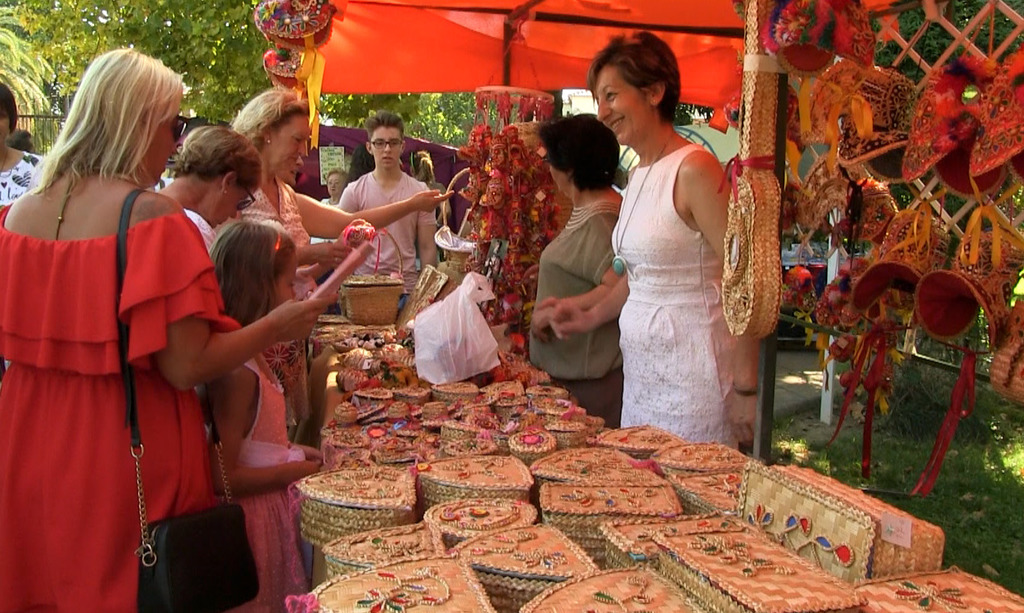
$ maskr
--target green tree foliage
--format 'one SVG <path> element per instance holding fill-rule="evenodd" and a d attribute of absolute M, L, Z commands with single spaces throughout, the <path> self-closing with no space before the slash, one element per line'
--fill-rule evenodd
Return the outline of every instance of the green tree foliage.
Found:
<path fill-rule="evenodd" d="M 49 64 L 37 55 L 13 8 L 8 1 L 0 4 L 0 59 L 0 80 L 12 90 L 21 113 L 25 114 L 50 112 L 50 103 L 45 90 L 54 77 L 53 71 Z"/>
<path fill-rule="evenodd" d="M 337 125 L 356 127 L 363 127 L 363 121 L 377 110 L 387 110 L 401 115 L 407 126 L 407 133 L 409 123 L 417 116 L 420 94 L 414 94 L 344 95 L 340 94 L 324 95 L 321 100 L 321 114 Z"/>
<path fill-rule="evenodd" d="M 469 132 L 474 124 L 476 112 L 475 96 L 470 93 L 457 93 L 453 94 L 425 94 L 420 96 L 416 115 L 406 124 L 409 135 L 426 140 L 456 146 L 460 146 L 466 143 Z"/>

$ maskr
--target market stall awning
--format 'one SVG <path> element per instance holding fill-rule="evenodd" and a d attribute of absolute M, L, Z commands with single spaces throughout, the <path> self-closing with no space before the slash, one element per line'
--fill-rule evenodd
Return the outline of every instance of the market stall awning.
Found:
<path fill-rule="evenodd" d="M 589 60 L 613 36 L 645 28 L 661 35 L 675 51 L 682 71 L 682 101 L 719 108 L 737 91 L 740 82 L 739 59 L 742 49 L 743 25 L 730 0 L 347 0 L 334 0 L 338 9 L 332 38 L 322 50 L 327 60 L 323 92 L 349 94 L 471 91 L 483 85 L 507 85 L 545 90 L 584 87 Z M 876 10 L 888 6 L 893 0 L 865 0 L 868 6 Z"/>

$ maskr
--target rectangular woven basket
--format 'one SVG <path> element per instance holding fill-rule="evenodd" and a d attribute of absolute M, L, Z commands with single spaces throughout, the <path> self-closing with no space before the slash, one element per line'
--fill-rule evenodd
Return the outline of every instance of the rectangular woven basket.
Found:
<path fill-rule="evenodd" d="M 919 613 L 923 611 L 982 613 L 1024 613 L 1024 599 L 991 582 L 969 574 L 954 567 L 946 571 L 907 575 L 883 580 L 876 580 L 859 585 L 855 590 L 867 600 L 862 613 Z"/>
<path fill-rule="evenodd" d="M 689 514 L 724 513 L 735 515 L 739 504 L 740 489 L 742 482 L 742 473 L 738 471 L 722 471 L 718 472 L 688 475 L 672 474 L 667 477 L 683 505 L 684 511 Z"/>

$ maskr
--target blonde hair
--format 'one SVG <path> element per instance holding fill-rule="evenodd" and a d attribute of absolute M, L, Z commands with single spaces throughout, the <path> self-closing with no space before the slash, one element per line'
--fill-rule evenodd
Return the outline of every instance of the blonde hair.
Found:
<path fill-rule="evenodd" d="M 255 222 L 242 220 L 229 223 L 220 230 L 211 247 L 211 256 L 225 305 L 225 312 L 243 326 L 251 324 L 271 311 L 276 305 L 276 284 L 278 277 L 285 273 L 296 252 L 295 244 L 284 229 L 277 224 Z"/>
<path fill-rule="evenodd" d="M 258 151 L 262 151 L 265 144 L 267 133 L 277 128 L 286 122 L 297 116 L 309 117 L 309 104 L 290 89 L 276 88 L 263 92 L 248 102 L 236 116 L 231 124 L 233 128 L 251 141 Z"/>
<path fill-rule="evenodd" d="M 143 161 L 152 144 L 158 125 L 177 116 L 183 93 L 182 78 L 159 61 L 131 49 L 119 49 L 102 54 L 93 60 L 85 71 L 64 125 L 53 147 L 42 163 L 37 191 L 45 190 L 61 177 L 68 176 L 73 184 L 86 177 L 95 176 L 106 179 L 123 179 L 138 185 L 151 178 L 143 176 Z"/>
<path fill-rule="evenodd" d="M 205 180 L 221 177 L 232 171 L 236 173 L 239 186 L 251 191 L 260 185 L 261 173 L 261 160 L 258 152 L 248 139 L 230 128 L 221 126 L 205 126 L 193 130 L 185 140 L 180 151 L 176 157 L 172 173 L 177 177 L 193 175 Z"/>

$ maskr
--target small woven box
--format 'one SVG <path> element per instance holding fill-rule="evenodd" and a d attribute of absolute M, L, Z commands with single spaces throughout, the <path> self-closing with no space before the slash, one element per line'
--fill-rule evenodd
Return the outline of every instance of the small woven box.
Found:
<path fill-rule="evenodd" d="M 430 390 L 426 388 L 415 386 L 409 386 L 411 387 L 399 388 L 392 390 L 395 400 L 402 401 L 415 405 L 420 405 L 424 404 L 430 400 L 431 394 Z"/>
<path fill-rule="evenodd" d="M 419 478 L 425 506 L 432 506 L 453 500 L 483 498 L 494 498 L 527 501 L 534 480 L 529 470 L 518 458 L 503 456 L 473 456 L 469 457 L 447 459 L 421 464 L 419 468 Z"/>
<path fill-rule="evenodd" d="M 519 500 L 485 499 L 460 500 L 430 507 L 424 515 L 424 522 L 439 532 L 446 547 L 453 547 L 463 540 L 484 534 L 510 529 L 526 527 L 534 524 L 537 518 L 537 509 L 530 504 Z"/>
<path fill-rule="evenodd" d="M 476 398 L 479 393 L 479 389 L 475 384 L 467 382 L 458 382 L 454 383 L 438 384 L 432 386 L 431 390 L 434 399 L 442 402 L 453 403 L 459 401 L 471 401 Z"/>
<path fill-rule="evenodd" d="M 862 608 L 862 613 L 917 613 L 933 611 L 939 613 L 1024 613 L 1024 599 L 995 584 L 964 572 L 955 567 L 945 571 L 907 575 L 897 578 L 870 581 L 859 585 L 855 590 L 868 601 Z"/>
<path fill-rule="evenodd" d="M 516 613 L 528 602 L 546 589 L 560 582 L 598 572 L 598 568 L 575 543 L 559 531 L 549 526 L 537 525 L 474 537 L 459 544 L 454 550 L 457 556 L 473 568 L 498 613 Z"/>
<path fill-rule="evenodd" d="M 678 587 L 645 569 L 610 570 L 558 584 L 547 589 L 521 609 L 521 613 L 534 613 L 631 612 L 647 611 L 661 613 L 705 613 L 692 604 Z"/>
<path fill-rule="evenodd" d="M 557 447 L 557 441 L 554 435 L 544 430 L 534 429 L 527 431 L 515 433 L 509 437 L 508 444 L 510 453 L 528 465 L 532 464 L 538 460 L 556 451 Z"/>
<path fill-rule="evenodd" d="M 782 542 L 836 576 L 851 581 L 885 577 L 913 572 L 925 572 L 941 569 L 945 538 L 941 529 L 815 471 L 792 466 L 768 468 L 752 462 L 746 468 L 739 506 L 742 517 L 775 535 Z"/>
<path fill-rule="evenodd" d="M 596 440 L 598 445 L 619 450 L 635 458 L 643 460 L 648 458 L 659 449 L 673 443 L 681 444 L 687 442 L 679 437 L 659 428 L 651 426 L 635 426 L 607 431 L 598 435 Z"/>
<path fill-rule="evenodd" d="M 353 393 L 353 400 L 357 407 L 362 410 L 372 407 L 377 409 L 382 408 L 388 403 L 394 400 L 394 395 L 392 391 L 381 388 L 365 388 L 367 389 L 358 390 Z"/>
<path fill-rule="evenodd" d="M 442 441 L 439 456 L 441 458 L 455 458 L 473 456 L 494 455 L 498 453 L 498 445 L 492 440 L 477 438 L 470 438 L 466 439 L 461 439 Z"/>
<path fill-rule="evenodd" d="M 733 531 L 740 532 L 746 530 L 743 525 L 731 519 L 712 514 L 708 515 L 689 516 L 673 520 L 618 520 L 601 523 L 601 531 L 607 542 L 605 565 L 610 568 L 627 568 L 639 565 L 654 565 L 661 550 L 654 542 L 653 538 L 655 534 L 673 535 L 702 533 L 712 531 Z"/>
<path fill-rule="evenodd" d="M 722 471 L 718 472 L 688 475 L 680 474 L 667 475 L 667 479 L 674 488 L 683 505 L 685 513 L 723 513 L 735 515 L 737 512 L 742 481 L 742 473 L 737 471 Z"/>
<path fill-rule="evenodd" d="M 541 486 L 539 499 L 543 522 L 559 529 L 581 546 L 596 563 L 603 566 L 606 547 L 606 541 L 599 528 L 603 522 L 616 519 L 673 518 L 681 514 L 682 508 L 672 488 L 666 484 L 651 486 L 627 485 L 596 485 L 561 483 L 546 483 Z"/>
<path fill-rule="evenodd" d="M 587 434 L 585 422 L 571 421 L 563 419 L 556 419 L 547 421 L 545 428 L 554 435 L 557 442 L 558 449 L 567 449 L 584 446 Z"/>
<path fill-rule="evenodd" d="M 474 439 L 478 437 L 482 430 L 480 427 L 460 421 L 451 419 L 444 421 L 441 425 L 441 440 L 445 441 L 465 439 Z"/>
<path fill-rule="evenodd" d="M 314 604 L 307 604 L 307 610 L 314 610 L 320 613 L 350 613 L 354 611 L 363 611 L 375 613 L 399 613 L 410 610 L 428 610 L 434 613 L 496 613 L 472 570 L 466 565 L 450 558 L 433 557 L 397 563 L 368 570 L 358 574 L 330 579 L 313 590 Z"/>
<path fill-rule="evenodd" d="M 656 462 L 666 475 L 677 473 L 682 474 L 693 474 L 728 470 L 741 471 L 750 459 L 738 450 L 719 443 L 686 443 L 665 446 L 657 450 L 650 458 Z"/>
<path fill-rule="evenodd" d="M 655 534 L 652 539 L 661 550 L 658 560 L 658 572 L 681 587 L 704 610 L 716 613 L 856 613 L 864 600 L 849 585 L 830 575 L 794 553 L 772 542 L 754 530 L 742 531 L 721 531 L 673 535 Z"/>
<path fill-rule="evenodd" d="M 555 452 L 532 463 L 530 470 L 539 483 L 557 482 L 562 483 L 587 483 L 592 484 L 619 483 L 641 485 L 657 485 L 665 482 L 649 470 L 635 468 L 629 456 L 613 449 L 596 447 L 582 447 Z"/>
<path fill-rule="evenodd" d="M 416 521 L 416 502 L 415 481 L 408 470 L 378 466 L 373 466 L 314 474 L 298 481 L 295 486 L 303 497 L 300 509 L 301 536 L 311 543 L 322 546 L 342 536 L 367 530 L 411 524 Z"/>
<path fill-rule="evenodd" d="M 528 400 L 524 395 L 518 396 L 499 396 L 493 405 L 493 409 L 498 416 L 504 420 L 512 419 L 526 411 L 528 404 Z"/>
<path fill-rule="evenodd" d="M 374 567 L 426 556 L 433 557 L 444 555 L 445 549 L 439 533 L 421 522 L 410 525 L 362 532 L 342 537 L 324 546 L 323 551 L 329 576 L 357 573 Z"/>

